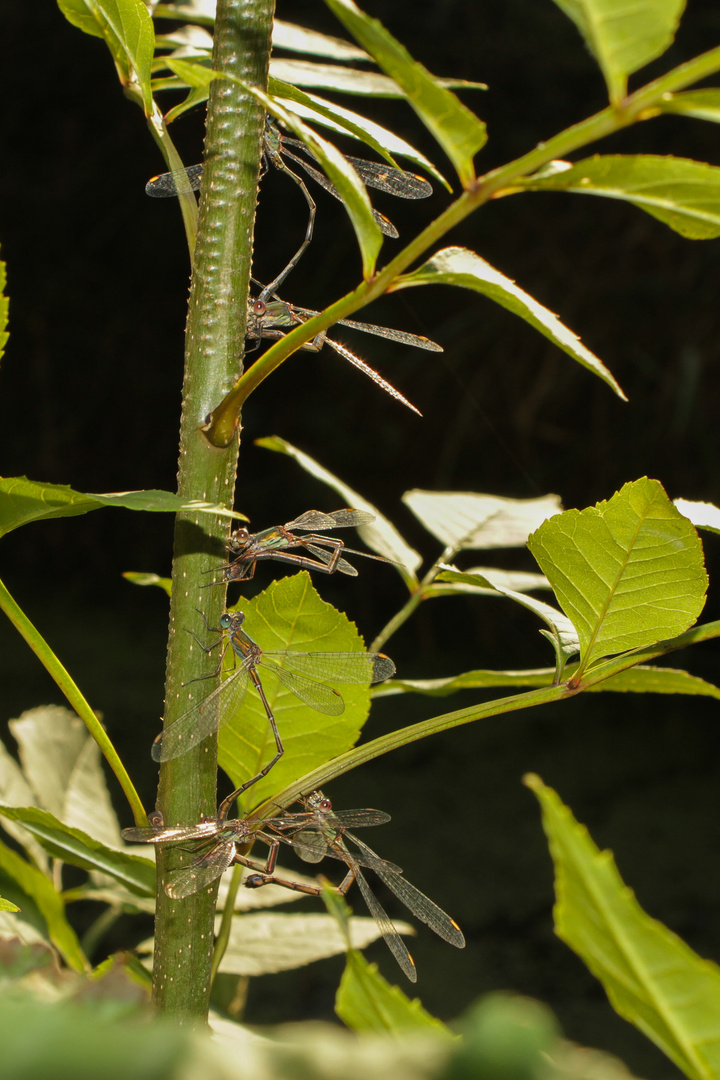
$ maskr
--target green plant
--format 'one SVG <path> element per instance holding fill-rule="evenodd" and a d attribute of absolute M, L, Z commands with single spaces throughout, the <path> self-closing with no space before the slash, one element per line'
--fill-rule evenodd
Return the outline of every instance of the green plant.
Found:
<path fill-rule="evenodd" d="M 141 0 L 119 4 L 61 4 L 70 21 L 107 41 L 127 95 L 140 104 L 170 168 L 182 167 L 153 94 L 186 86 L 189 97 L 168 118 L 209 96 L 205 183 L 197 223 L 194 196 L 185 192 L 181 204 L 194 270 L 189 312 L 178 496 L 155 492 L 96 497 L 18 479 L 3 482 L 4 531 L 45 516 L 73 515 L 114 503 L 141 510 L 179 510 L 175 549 L 165 723 L 173 723 L 186 707 L 184 684 L 207 674 L 207 661 L 181 631 L 196 625 L 200 604 L 214 626 L 222 610 L 221 590 L 198 591 L 227 534 L 241 410 L 253 391 L 305 342 L 387 291 L 443 283 L 482 293 L 524 319 L 623 397 L 614 376 L 555 316 L 474 252 L 454 247 L 434 252 L 418 270 L 405 272 L 454 226 L 490 200 L 525 191 L 559 190 L 625 199 L 692 239 L 720 236 L 720 173 L 708 164 L 649 155 L 598 156 L 571 165 L 557 159 L 632 124 L 668 112 L 720 120 L 720 91 L 681 92 L 720 68 L 718 48 L 627 94 L 627 77 L 664 52 L 672 40 L 683 4 L 658 3 L 635 19 L 611 2 L 566 6 L 600 65 L 608 86 L 610 106 L 518 159 L 476 179 L 472 161 L 487 138 L 482 121 L 418 64 L 378 25 L 345 0 L 327 2 L 407 99 L 450 160 L 464 191 L 387 265 L 377 269 L 381 238 L 359 179 L 289 111 L 293 105 L 312 111 L 313 102 L 295 87 L 267 80 L 271 13 L 268 7 L 227 2 L 218 6 L 212 71 L 206 47 L 194 46 L 192 58 L 154 53 L 153 23 Z M 348 706 L 331 742 L 326 724 L 298 705 L 284 716 L 296 742 L 276 768 L 246 794 L 241 813 L 259 823 L 272 803 L 288 807 L 296 797 L 383 753 L 448 728 L 595 690 L 719 695 L 717 688 L 682 671 L 647 666 L 650 661 L 720 633 L 717 623 L 694 627 L 704 603 L 706 576 L 696 530 L 655 481 L 637 480 L 597 507 L 561 514 L 558 500 L 502 500 L 488 496 L 414 491 L 405 501 L 444 549 L 421 579 L 417 573 L 422 560 L 387 518 L 323 467 L 277 437 L 263 445 L 291 456 L 354 507 L 375 511 L 376 523 L 364 536 L 371 549 L 397 562 L 408 600 L 370 646 L 381 649 L 423 600 L 455 595 L 504 597 L 527 608 L 543 621 L 555 663 L 535 671 L 467 671 L 448 679 L 398 680 L 374 692 L 378 696 L 506 686 L 532 689 L 434 717 L 355 747 L 368 707 L 367 691 L 346 695 Z M 254 213 L 261 140 L 266 109 L 309 144 L 344 197 L 361 250 L 364 279 L 356 289 L 282 338 L 241 374 L 251 254 L 247 225 Z M 69 760 L 57 804 L 44 800 L 46 778 L 4 814 L 32 861 L 7 848 L 3 866 L 24 902 L 33 901 L 49 938 L 68 966 L 83 971 L 88 959 L 65 917 L 62 903 L 91 896 L 108 907 L 91 932 L 91 944 L 123 907 L 147 908 L 154 886 L 147 860 L 118 849 L 117 823 L 109 818 L 104 839 L 88 814 L 79 825 L 62 803 L 74 777 L 84 800 L 103 789 L 96 764 L 89 780 L 84 758 L 93 752 L 69 734 L 63 746 Z M 214 895 L 194 895 L 177 904 L 159 886 L 155 946 L 155 1003 L 162 1012 L 202 1018 L 207 1014 L 211 980 L 225 951 L 226 970 L 243 975 L 229 918 L 223 921 L 213 962 Z M 305 574 L 271 586 L 253 602 L 242 601 L 261 647 L 293 643 L 292 629 L 301 618 L 311 621 L 316 639 L 347 650 L 358 646 L 343 618 L 318 599 Z M 195 822 L 216 809 L 216 757 L 203 749 L 162 765 L 158 804 L 167 822 Z M 113 765 L 140 826 L 145 817 L 128 775 L 72 681 L 7 592 L 1 594 L 4 610 L 53 674 Z M 244 783 L 262 761 L 265 718 L 255 701 L 222 728 L 219 762 L 234 784 Z M 672 1037 L 647 1019 L 655 998 L 629 1000 L 608 983 L 621 1011 L 659 1042 L 689 1075 L 711 1075 L 696 1045 L 707 1037 L 698 1024 L 672 1025 Z M 384 1020 L 384 1027 L 433 1026 L 351 957 L 338 1009 L 350 1025 L 366 1026 L 356 999 L 361 992 L 377 1002 L 392 998 L 403 1016 Z M 527 543 L 545 575 L 502 575 L 493 566 L 459 571 L 451 562 L 462 551 Z M 44 854 L 114 880 L 94 879 L 60 898 L 49 881 Z M 604 939 L 648 932 L 636 911 L 603 927 Z M 576 834 L 557 811 L 549 828 L 557 846 Z M 327 943 L 331 917 L 320 916 L 313 948 Z M 551 586 L 561 610 L 526 595 Z M 160 883 L 177 856 L 160 851 Z M 584 849 L 571 868 L 593 866 L 594 854 Z M 552 798 L 533 780 L 549 822 Z M 389 88 L 357 74 L 356 89 Z M 564 901 L 574 914 L 585 904 L 568 893 Z M 238 750 L 240 738 L 258 750 L 254 759 Z M 597 908 L 616 914 L 612 896 Z M 231 891 L 224 908 L 228 916 L 236 899 Z M 696 958 L 683 954 L 688 970 L 697 967 Z M 680 1008 L 669 995 L 664 1011 Z M 23 779 L 7 764 L 17 786 Z M 181 14 L 167 6 L 156 14 Z"/>

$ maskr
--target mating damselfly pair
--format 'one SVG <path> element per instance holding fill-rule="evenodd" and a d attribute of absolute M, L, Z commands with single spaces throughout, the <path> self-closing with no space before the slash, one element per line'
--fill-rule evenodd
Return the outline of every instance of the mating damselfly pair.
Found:
<path fill-rule="evenodd" d="M 414 983 L 417 978 L 415 964 L 401 937 L 367 882 L 363 870 L 372 870 L 384 885 L 415 915 L 442 938 L 457 947 L 464 948 L 464 936 L 455 922 L 427 896 L 406 880 L 400 868 L 381 857 L 349 830 L 383 824 L 391 819 L 385 812 L 369 809 L 334 811 L 330 800 L 317 790 L 302 800 L 303 810 L 265 818 L 227 820 L 221 807 L 216 818 L 206 819 L 196 826 L 166 827 L 162 824 L 122 830 L 127 841 L 152 843 L 195 844 L 194 857 L 188 865 L 170 872 L 164 891 L 173 899 L 183 899 L 211 885 L 235 862 L 253 871 L 243 882 L 250 889 L 273 884 L 309 895 L 320 895 L 321 887 L 277 875 L 276 867 L 280 843 L 292 847 L 304 862 L 315 864 L 328 856 L 345 863 L 348 871 L 337 889 L 344 896 L 356 880 L 361 893 L 387 944 L 406 976 Z M 236 850 L 257 840 L 269 848 L 265 862 L 250 859 Z"/>

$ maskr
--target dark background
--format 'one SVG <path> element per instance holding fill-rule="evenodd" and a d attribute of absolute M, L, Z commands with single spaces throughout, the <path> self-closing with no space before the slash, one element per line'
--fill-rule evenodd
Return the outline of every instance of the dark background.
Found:
<path fill-rule="evenodd" d="M 643 474 L 658 478 L 671 496 L 717 501 L 717 242 L 688 242 L 638 210 L 610 200 L 534 194 L 493 202 L 443 241 L 475 249 L 553 311 L 608 365 L 630 398 L 629 405 L 511 314 L 468 292 L 418 289 L 379 301 L 361 317 L 430 336 L 446 349 L 437 356 L 338 332 L 424 411 L 420 421 L 329 352 L 294 358 L 256 393 L 245 410 L 237 505 L 259 529 L 311 508 L 334 509 L 339 501 L 287 460 L 252 446 L 257 437 L 277 433 L 311 454 L 380 507 L 429 561 L 439 547 L 399 501 L 406 489 L 469 490 L 526 498 L 557 491 L 567 507 L 586 507 Z M 610 846 L 641 903 L 706 957 L 719 959 L 717 850 L 718 712 L 713 701 L 586 695 L 562 705 L 470 725 L 396 753 L 336 782 L 331 791 L 336 806 L 380 806 L 394 815 L 377 846 L 461 923 L 469 946 L 459 954 L 422 929 L 413 947 L 424 1005 L 443 1018 L 454 1018 L 481 992 L 504 988 L 538 996 L 555 1008 L 569 1038 L 618 1052 L 640 1076 L 671 1077 L 675 1068 L 611 1011 L 601 987 L 551 931 L 552 878 L 536 802 L 519 781 L 529 769 L 554 786 L 601 846 Z M 11 302 L 11 339 L 0 373 L 0 472 L 101 492 L 174 485 L 188 263 L 177 206 L 145 198 L 144 181 L 163 166 L 136 107 L 123 98 L 104 44 L 73 29 L 53 6 L 11 0 L 0 15 L 9 65 L 4 70 L 0 234 Z M 170 573 L 171 516 L 110 511 L 30 526 L 5 538 L 0 555 L 0 575 L 104 717 L 148 805 L 154 800 L 155 768 L 146 752 L 162 711 L 166 601 L 160 590 L 132 588 L 120 576 L 125 569 Z M 435 0 L 431 3 L 374 3 L 370 8 L 434 73 L 486 81 L 491 90 L 462 96 L 488 122 L 489 142 L 477 159 L 480 172 L 508 160 L 604 106 L 604 84 L 575 29 L 549 0 Z M 533 619 L 501 601 L 455 599 L 426 604 L 389 644 L 401 674 L 427 678 L 477 667 L 545 667 L 552 659 Z M 308 307 L 323 307 L 358 282 L 360 258 L 341 206 L 319 191 L 316 238 L 284 289 L 285 298 Z M 252 984 L 247 1015 L 253 1023 L 331 1014 L 340 960 Z M 271 172 L 262 183 L 256 242 L 256 275 L 271 279 L 297 247 L 305 226 L 305 203 L 287 178 Z M 665 117 L 633 128 L 587 151 L 672 153 L 720 165 L 720 134 L 714 125 Z M 367 562 L 358 581 L 315 580 L 324 598 L 346 609 L 369 641 L 404 601 L 403 588 L 392 570 Z M 62 698 L 7 622 L 0 626 L 1 719 Z M 720 11 L 710 0 L 692 2 L 676 45 L 633 86 L 719 43 Z M 437 702 L 417 698 L 380 702 L 367 726 L 368 737 L 482 699 L 469 693 Z M 399 103 L 337 99 L 403 133 L 451 175 L 423 128 Z M 373 199 L 408 239 L 449 200 L 440 190 L 427 203 L 407 204 L 379 195 Z M 280 1 L 278 16 L 341 35 L 323 6 Z M 203 124 L 199 114 L 179 121 L 173 132 L 185 161 L 200 160 Z M 670 659 L 711 680 L 718 678 L 715 646 Z M 533 567 L 521 551 L 492 558 L 499 565 Z M 380 944 L 369 953 L 394 978 L 393 962 Z M 711 578 L 717 549 L 711 536 L 706 543 Z M 258 589 L 271 580 L 267 566 L 256 576 Z M 705 617 L 718 617 L 711 594 Z"/>

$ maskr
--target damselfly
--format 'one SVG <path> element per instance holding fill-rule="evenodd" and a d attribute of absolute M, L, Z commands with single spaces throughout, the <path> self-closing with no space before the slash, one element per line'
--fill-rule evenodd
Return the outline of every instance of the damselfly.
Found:
<path fill-rule="evenodd" d="M 244 614 L 226 612 L 221 616 L 220 627 L 208 627 L 209 631 L 221 632 L 221 638 L 206 647 L 193 635 L 206 653 L 220 645 L 224 645 L 218 668 L 207 677 L 220 675 L 227 650 L 231 649 L 235 671 L 206 697 L 195 704 L 156 738 L 152 748 L 152 758 L 157 761 L 166 761 L 184 754 L 212 734 L 238 710 L 244 699 L 249 679 L 255 685 L 268 715 L 276 744 L 276 756 L 259 774 L 239 789 L 240 793 L 267 773 L 285 752 L 271 708 L 264 691 L 257 669 L 262 666 L 274 674 L 283 685 L 307 705 L 326 715 L 340 715 L 344 710 L 344 702 L 338 691 L 319 680 L 328 679 L 341 684 L 370 684 L 386 680 L 396 671 L 393 662 L 385 654 L 358 652 L 333 652 L 265 651 L 243 630 Z"/>
<path fill-rule="evenodd" d="M 257 299 L 248 301 L 247 337 L 258 341 L 262 339 L 278 340 L 293 328 L 319 313 L 311 309 L 301 308 L 279 299 L 266 300 L 271 286 L 267 286 Z M 301 346 L 302 350 L 319 352 L 326 343 L 335 351 L 364 373 L 389 394 L 420 415 L 419 410 L 377 372 L 343 345 L 327 337 L 327 331 L 323 330 L 310 341 Z M 442 346 L 425 337 L 398 330 L 359 321 L 340 319 L 338 324 L 399 343 L 434 352 L 443 352 Z"/>
<path fill-rule="evenodd" d="M 122 830 L 122 837 L 130 842 L 167 843 L 199 842 L 194 849 L 200 851 L 191 864 L 176 871 L 165 885 L 166 894 L 175 899 L 182 899 L 211 884 L 236 861 L 257 870 L 261 865 L 248 859 L 238 853 L 237 846 L 247 844 L 256 838 L 262 838 L 257 830 L 252 830 L 244 820 L 223 820 L 218 818 L 206 820 L 195 826 L 183 827 L 170 827 L 158 826 L 129 828 Z M 264 873 L 276 864 L 278 842 L 270 842 L 270 853 L 262 869 Z"/>
<path fill-rule="evenodd" d="M 372 513 L 350 509 L 342 509 L 331 513 L 310 510 L 282 526 L 278 525 L 254 534 L 242 527 L 232 532 L 227 547 L 232 560 L 223 570 L 222 581 L 238 581 L 252 579 L 258 561 L 272 559 L 310 570 L 317 570 L 329 574 L 336 571 L 351 576 L 357 576 L 357 570 L 340 555 L 352 554 L 390 563 L 389 559 L 348 548 L 341 539 L 320 534 L 320 530 L 354 527 L 370 524 L 376 519 Z M 291 549 L 305 548 L 314 558 L 291 552 Z M 310 535 L 296 536 L 291 529 Z"/>
<path fill-rule="evenodd" d="M 300 141 L 284 135 L 268 113 L 263 136 L 263 153 L 262 176 L 270 165 L 290 176 L 302 190 L 310 211 L 309 233 L 297 258 L 299 258 L 312 236 L 316 205 L 303 180 L 289 167 L 284 159 L 289 159 L 298 165 L 316 182 L 339 201 L 343 201 L 342 196 L 333 183 L 313 165 L 298 156 L 290 147 L 298 149 L 315 161 L 311 151 Z M 416 200 L 432 195 L 432 185 L 420 176 L 388 165 L 346 155 L 346 157 L 366 185 L 398 197 Z M 199 190 L 204 165 L 198 164 L 185 169 L 164 173 L 152 178 L 146 185 L 146 194 L 153 197 L 174 197 L 181 190 Z M 374 218 L 384 234 L 396 239 L 399 233 L 385 216 L 373 210 Z"/>
<path fill-rule="evenodd" d="M 399 868 L 378 856 L 371 848 L 349 831 L 350 821 L 343 812 L 333 813 L 331 801 L 319 791 L 315 791 L 303 801 L 307 812 L 266 821 L 264 826 L 272 829 L 293 846 L 303 861 L 316 863 L 329 854 L 344 861 L 348 867 L 348 873 L 337 889 L 344 895 L 356 879 L 362 895 L 387 944 L 405 975 L 414 983 L 417 978 L 415 964 L 399 934 L 365 879 L 361 867 L 372 869 L 380 879 L 417 918 L 424 922 L 438 935 L 456 947 L 463 948 L 466 940 L 457 924 L 429 898 L 406 880 Z M 259 887 L 271 883 L 317 896 L 321 888 L 296 883 L 262 871 L 251 875 L 244 883 L 248 887 Z M 380 811 L 351 811 L 347 814 L 379 815 Z M 357 851 L 350 851 L 344 841 L 349 840 Z M 364 824 L 381 823 L 364 820 Z"/>
<path fill-rule="evenodd" d="M 312 239 L 316 212 L 316 205 L 303 179 L 286 164 L 285 157 L 297 163 L 322 187 L 341 202 L 343 198 L 335 185 L 320 171 L 291 151 L 288 147 L 296 147 L 312 157 L 311 153 L 302 142 L 283 135 L 267 113 L 263 139 L 261 180 L 271 165 L 291 177 L 303 193 L 309 211 L 305 237 L 300 247 L 288 264 L 268 288 L 268 296 L 278 289 L 301 257 Z M 432 186 L 420 176 L 382 164 L 352 157 L 347 157 L 365 184 L 399 197 L 414 199 L 424 198 L 432 194 Z M 164 173 L 152 178 L 146 185 L 146 194 L 153 197 L 174 197 L 180 192 L 199 189 L 204 165 L 198 164 L 185 169 Z M 396 239 L 399 235 L 393 224 L 383 215 L 373 209 L 373 217 L 384 234 Z"/>
<path fill-rule="evenodd" d="M 195 857 L 189 865 L 170 872 L 170 879 L 165 885 L 166 894 L 175 899 L 182 899 L 210 885 L 236 861 L 266 877 L 274 873 L 281 839 L 286 839 L 263 831 L 266 827 L 294 832 L 301 829 L 310 830 L 317 826 L 307 813 L 287 814 L 281 817 L 252 821 L 240 819 L 227 820 L 225 815 L 228 807 L 228 799 L 221 804 L 216 818 L 208 818 L 193 826 L 165 827 L 158 811 L 149 816 L 149 820 L 159 822 L 148 827 L 135 827 L 122 830 L 122 836 L 126 841 L 159 844 L 192 844 Z M 390 816 L 374 810 L 356 810 L 343 812 L 335 816 L 356 828 L 384 823 Z M 252 843 L 258 839 L 269 847 L 269 851 L 265 862 L 251 859 L 239 853 L 237 848 Z M 373 868 L 377 859 L 362 864 Z"/>

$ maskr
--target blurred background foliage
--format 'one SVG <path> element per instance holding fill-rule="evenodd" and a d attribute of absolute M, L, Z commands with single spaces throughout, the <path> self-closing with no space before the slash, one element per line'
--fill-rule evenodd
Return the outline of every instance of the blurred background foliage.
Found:
<path fill-rule="evenodd" d="M 533 194 L 491 203 L 446 239 L 473 248 L 553 311 L 608 365 L 631 400 L 626 404 L 509 312 L 456 289 L 410 290 L 375 304 L 360 317 L 427 335 L 445 346 L 445 354 L 423 354 L 375 339 L 354 339 L 360 352 L 425 413 L 420 421 L 331 354 L 293 357 L 246 406 L 237 505 L 257 528 L 286 521 L 307 508 L 336 509 L 336 499 L 285 459 L 252 446 L 254 438 L 276 433 L 307 451 L 380 507 L 430 559 L 438 549 L 398 499 L 408 487 L 478 491 L 526 498 L 557 491 L 567 507 L 589 505 L 644 473 L 662 481 L 670 496 L 718 501 L 718 241 L 690 242 L 625 204 L 554 194 Z M 559 707 L 493 719 L 413 746 L 339 780 L 330 792 L 337 807 L 378 806 L 394 815 L 377 846 L 462 924 L 469 947 L 459 954 L 423 931 L 412 947 L 420 973 L 419 994 L 429 1011 L 449 1019 L 485 990 L 511 989 L 549 1002 L 570 1038 L 617 1052 L 639 1075 L 674 1076 L 674 1067 L 610 1010 L 599 984 L 553 935 L 551 869 L 535 803 L 519 777 L 537 771 L 616 856 L 621 872 L 644 906 L 707 957 L 719 959 L 716 792 L 720 778 L 717 702 L 586 694 Z M 146 198 L 143 183 L 163 166 L 135 107 L 123 99 L 103 44 L 74 30 L 54 6 L 6 0 L 1 16 L 4 41 L 0 238 L 11 300 L 10 343 L 0 371 L 0 472 L 101 492 L 148 487 L 174 489 L 188 261 L 178 209 Z M 111 511 L 31 526 L 4 539 L 0 575 L 57 652 L 108 726 L 148 806 L 153 804 L 156 768 L 148 755 L 162 709 L 167 602 L 161 590 L 133 588 L 120 577 L 125 569 L 170 573 L 171 517 Z M 378 0 L 368 8 L 436 74 L 486 81 L 491 89 L 464 98 L 488 123 L 490 141 L 478 159 L 478 172 L 500 164 L 604 106 L 604 84 L 573 26 L 550 0 L 434 0 L 419 5 Z M 387 646 L 403 677 L 431 677 L 476 667 L 534 667 L 553 662 L 532 618 L 500 600 L 456 598 L 426 604 Z M 291 302 L 319 309 L 358 282 L 359 259 L 343 208 L 319 192 L 315 240 L 282 294 Z M 246 1016 L 252 1022 L 331 1016 L 340 959 L 251 985 Z M 305 227 L 305 203 L 295 186 L 271 169 L 261 188 L 255 274 L 265 282 L 296 249 Z M 590 151 L 671 153 L 720 165 L 718 126 L 669 116 L 622 132 Z M 368 641 L 403 602 L 403 588 L 389 568 L 367 562 L 358 581 L 315 579 L 323 598 L 345 609 Z M 60 702 L 59 693 L 7 623 L 0 626 L 1 720 L 44 702 Z M 631 81 L 631 88 L 717 43 L 720 12 L 712 0 L 694 0 L 671 52 Z M 368 738 L 437 713 L 437 700 L 410 696 L 378 702 L 366 730 Z M 407 240 L 447 203 L 440 189 L 428 204 L 374 198 Z M 366 110 L 433 156 L 435 147 L 409 111 L 396 102 L 362 103 Z M 340 30 L 324 6 L 280 0 L 277 15 L 339 36 Z M 173 135 L 187 164 L 200 159 L 204 120 L 199 112 L 177 122 Z M 713 646 L 692 650 L 691 671 L 717 682 L 716 650 Z M 504 565 L 533 569 L 527 553 L 503 553 Z M 717 573 L 716 541 L 706 535 L 709 574 Z M 249 591 L 269 584 L 268 567 L 261 567 Z M 470 705 L 479 695 L 463 694 L 446 707 Z M 706 617 L 719 615 L 712 589 Z M 127 924 L 108 948 L 126 943 Z"/>

